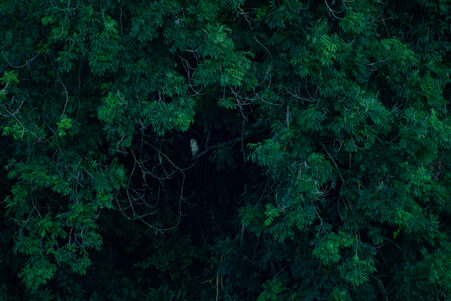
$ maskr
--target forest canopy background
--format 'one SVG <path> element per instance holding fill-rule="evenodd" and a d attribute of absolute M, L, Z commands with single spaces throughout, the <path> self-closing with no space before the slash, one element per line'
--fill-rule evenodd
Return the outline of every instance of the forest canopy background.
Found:
<path fill-rule="evenodd" d="M 451 186 L 451 125 L 448 113 L 450 96 L 450 3 L 445 0 L 321 0 L 315 1 L 285 0 L 255 1 L 233 0 L 121 0 L 0 0 L 0 166 L 0 300 L 94 300 L 451 300 L 450 190 Z"/>

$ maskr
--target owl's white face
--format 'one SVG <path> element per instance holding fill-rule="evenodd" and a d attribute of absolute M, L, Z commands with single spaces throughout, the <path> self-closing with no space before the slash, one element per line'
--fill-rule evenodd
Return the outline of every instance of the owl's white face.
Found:
<path fill-rule="evenodd" d="M 196 139 L 192 138 L 191 137 L 190 144 L 192 154 L 193 158 L 197 153 L 199 149 L 199 147 Z"/>

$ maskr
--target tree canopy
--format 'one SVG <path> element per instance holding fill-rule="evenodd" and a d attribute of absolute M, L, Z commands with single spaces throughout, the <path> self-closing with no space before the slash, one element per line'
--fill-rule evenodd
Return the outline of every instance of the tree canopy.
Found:
<path fill-rule="evenodd" d="M 152 0 L 0 0 L 0 168 L 0 299 L 12 300 L 451 300 L 451 191 L 450 48 L 451 4 L 445 0 Z"/>

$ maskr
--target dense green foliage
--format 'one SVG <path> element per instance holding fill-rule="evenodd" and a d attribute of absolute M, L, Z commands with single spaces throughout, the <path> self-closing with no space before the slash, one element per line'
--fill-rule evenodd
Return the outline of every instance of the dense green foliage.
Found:
<path fill-rule="evenodd" d="M 450 3 L 445 0 L 266 0 L 148 0 L 0 0 L 0 148 L 0 217 L 0 299 L 11 300 L 451 300 L 451 121 L 448 114 L 450 95 Z"/>

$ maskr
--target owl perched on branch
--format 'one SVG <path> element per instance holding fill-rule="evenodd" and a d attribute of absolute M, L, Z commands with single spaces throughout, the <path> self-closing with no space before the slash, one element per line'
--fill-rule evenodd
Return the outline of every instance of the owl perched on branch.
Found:
<path fill-rule="evenodd" d="M 191 137 L 190 144 L 192 155 L 192 157 L 195 157 L 199 150 L 199 147 L 196 139 L 192 138 Z"/>

